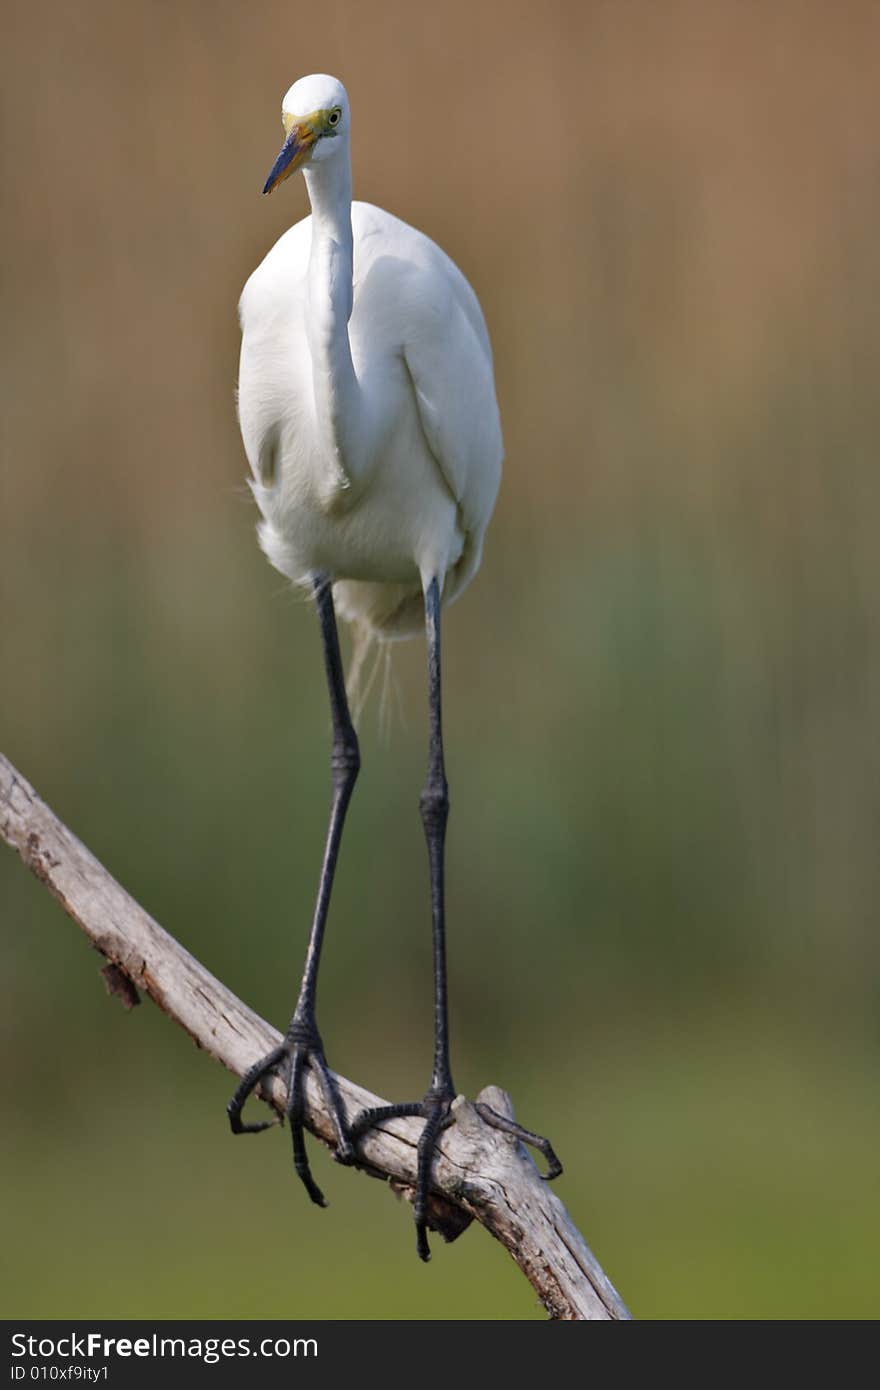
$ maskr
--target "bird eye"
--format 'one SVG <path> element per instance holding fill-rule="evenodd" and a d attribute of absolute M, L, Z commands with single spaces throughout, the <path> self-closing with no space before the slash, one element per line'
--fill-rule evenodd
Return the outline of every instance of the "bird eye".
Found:
<path fill-rule="evenodd" d="M 336 126 L 340 120 L 341 112 L 339 109 L 334 109 L 329 115 L 328 122 L 330 126 Z"/>

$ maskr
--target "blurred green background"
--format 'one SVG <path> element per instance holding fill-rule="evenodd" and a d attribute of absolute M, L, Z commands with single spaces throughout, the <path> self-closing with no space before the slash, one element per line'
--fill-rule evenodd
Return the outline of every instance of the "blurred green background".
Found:
<path fill-rule="evenodd" d="M 471 1094 L 491 1080 L 512 1090 L 520 1118 L 551 1136 L 567 1166 L 558 1190 L 637 1317 L 877 1316 L 877 1159 L 880 618 L 880 396 L 880 103 L 876 75 L 880 11 L 874 3 L 558 3 L 336 4 L 308 11 L 271 3 L 13 3 L 2 87 L 5 287 L 0 560 L 2 619 L 0 746 L 121 881 L 210 968 L 279 1027 L 290 1016 L 316 881 L 328 792 L 328 716 L 314 615 L 258 554 L 234 409 L 238 292 L 251 269 L 307 204 L 300 179 L 266 201 L 257 195 L 280 142 L 279 98 L 299 74 L 335 72 L 352 95 L 356 195 L 387 207 L 437 238 L 475 284 L 492 332 L 508 462 L 480 577 L 446 622 L 452 1024 L 456 1083 Z M 2 1044 L 5 1317 L 542 1317 L 527 1283 L 480 1229 L 418 1265 L 408 1208 L 310 1146 L 330 1210 L 313 1209 L 292 1177 L 286 1133 L 233 1143 L 223 1114 L 232 1081 L 148 1004 L 130 1016 L 104 996 L 97 955 L 10 852 L 2 852 Z M 374 700 L 362 719 L 363 762 L 331 917 L 318 1013 L 332 1064 L 390 1098 L 421 1093 L 430 1064 L 430 948 L 425 855 L 416 805 L 425 763 L 424 644 L 394 653 L 403 712 L 384 741 Z"/>

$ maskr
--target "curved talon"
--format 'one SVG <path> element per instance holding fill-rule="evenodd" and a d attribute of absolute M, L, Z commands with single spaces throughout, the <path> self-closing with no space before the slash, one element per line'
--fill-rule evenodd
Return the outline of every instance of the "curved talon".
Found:
<path fill-rule="evenodd" d="M 227 1112 L 230 1118 L 231 1129 L 233 1134 L 257 1133 L 272 1127 L 280 1126 L 282 1122 L 280 1117 L 267 1121 L 245 1123 L 234 1117 L 228 1105 Z"/>
<path fill-rule="evenodd" d="M 322 1052 L 313 1051 L 310 1056 L 310 1063 L 317 1072 L 322 1092 L 328 1109 L 333 1119 L 336 1131 L 336 1144 L 333 1155 L 334 1159 L 344 1167 L 353 1163 L 355 1155 L 350 1132 L 339 1092 L 334 1078 L 328 1067 Z"/>
<path fill-rule="evenodd" d="M 526 1144 L 538 1150 L 546 1159 L 548 1166 L 546 1174 L 541 1175 L 544 1181 L 551 1181 L 562 1174 L 563 1166 L 549 1141 L 545 1138 L 502 1115 L 483 1102 L 476 1101 L 473 1106 L 485 1123 L 499 1130 L 510 1134 Z"/>
<path fill-rule="evenodd" d="M 427 1237 L 427 1228 L 425 1222 L 416 1222 L 416 1236 L 417 1254 L 420 1260 L 426 1263 L 431 1261 L 431 1255 L 430 1248 Z"/>
<path fill-rule="evenodd" d="M 241 1118 L 243 1108 L 248 1098 L 263 1077 L 287 1056 L 287 1048 L 281 1044 L 249 1068 L 242 1078 L 232 1098 L 227 1105 L 227 1112 L 233 1134 L 252 1133 L 260 1132 L 279 1123 L 277 1119 L 252 1123 L 243 1122 Z"/>
<path fill-rule="evenodd" d="M 291 1132 L 294 1169 L 303 1183 L 312 1202 L 321 1207 L 327 1207 L 326 1199 L 312 1177 L 305 1146 L 303 1118 L 303 1066 L 306 1055 L 304 1048 L 297 1046 L 294 1050 L 291 1061 L 291 1069 L 286 1110 Z"/>
<path fill-rule="evenodd" d="M 423 1262 L 429 1262 L 431 1255 L 427 1235 L 426 1208 L 432 1161 L 437 1138 L 442 1126 L 442 1122 L 448 1112 L 448 1101 L 445 1105 L 441 1102 L 433 1106 L 426 1116 L 426 1122 L 418 1143 L 418 1155 L 417 1178 L 413 1208 L 416 1227 L 417 1254 Z"/>

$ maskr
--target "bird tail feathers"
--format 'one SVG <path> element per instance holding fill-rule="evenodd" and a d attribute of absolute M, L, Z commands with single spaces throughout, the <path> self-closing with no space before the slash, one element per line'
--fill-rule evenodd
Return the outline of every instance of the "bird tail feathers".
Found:
<path fill-rule="evenodd" d="M 392 664 L 392 643 L 365 620 L 356 620 L 351 623 L 353 635 L 352 655 L 346 685 L 346 692 L 354 724 L 358 728 L 365 707 L 381 673 L 379 700 L 379 726 L 382 736 L 387 739 L 390 734 L 394 704 L 400 709 L 399 691 Z"/>

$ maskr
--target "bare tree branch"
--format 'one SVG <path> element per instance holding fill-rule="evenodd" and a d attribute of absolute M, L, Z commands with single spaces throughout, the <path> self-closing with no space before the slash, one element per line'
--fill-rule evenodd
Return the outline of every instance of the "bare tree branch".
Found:
<path fill-rule="evenodd" d="M 0 832 L 111 964 L 104 972 L 109 987 L 131 1005 L 139 987 L 205 1051 L 239 1076 L 280 1041 L 280 1035 L 237 998 L 143 910 L 60 821 L 0 753 Z M 456 1122 L 443 1134 L 433 1172 L 434 1200 L 430 1223 L 448 1239 L 454 1239 L 474 1217 L 503 1244 L 532 1285 L 552 1318 L 570 1320 L 624 1320 L 631 1316 L 568 1215 L 520 1143 L 482 1121 L 473 1105 L 460 1096 L 455 1103 Z M 360 1143 L 364 1169 L 407 1192 L 414 1183 L 420 1121 L 400 1118 L 366 1134 Z M 334 1130 L 319 1088 L 309 1071 L 306 1086 L 309 1129 L 332 1149 Z M 349 1119 L 361 1110 L 387 1103 L 342 1076 L 336 1079 Z M 478 1097 L 501 1114 L 512 1115 L 508 1096 L 491 1086 Z M 263 1094 L 279 1113 L 283 1112 L 284 1084 L 275 1079 Z"/>

